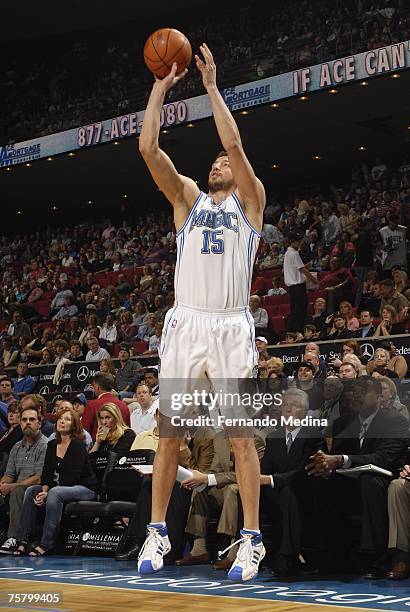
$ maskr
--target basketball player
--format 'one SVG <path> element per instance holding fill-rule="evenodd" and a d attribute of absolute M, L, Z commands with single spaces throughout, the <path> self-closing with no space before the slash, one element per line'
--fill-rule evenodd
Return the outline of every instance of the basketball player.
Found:
<path fill-rule="evenodd" d="M 178 254 L 175 276 L 175 306 L 166 315 L 161 348 L 160 393 L 161 398 L 161 379 L 240 379 L 252 377 L 257 361 L 253 321 L 248 308 L 252 269 L 262 227 L 265 192 L 244 152 L 238 128 L 217 87 L 215 62 L 209 48 L 204 43 L 200 48 L 204 59 L 194 56 L 208 94 L 217 130 L 224 149 L 213 162 L 209 175 L 209 194 L 202 193 L 193 180 L 178 173 L 169 157 L 159 148 L 160 114 L 166 92 L 186 74 L 176 75 L 176 63 L 168 76 L 154 83 L 145 114 L 139 142 L 139 149 L 155 182 L 173 206 L 177 237 Z M 259 465 L 253 437 L 231 437 L 244 516 L 244 524 L 237 556 L 227 576 L 235 580 L 249 580 L 257 575 L 259 564 L 265 554 L 258 523 L 260 478 Z M 152 487 L 152 521 L 147 527 L 147 538 L 138 558 L 138 571 L 144 574 L 155 572 L 163 568 L 163 558 L 171 549 L 165 522 L 167 507 L 175 481 L 181 438 L 162 435 L 155 458 Z"/>

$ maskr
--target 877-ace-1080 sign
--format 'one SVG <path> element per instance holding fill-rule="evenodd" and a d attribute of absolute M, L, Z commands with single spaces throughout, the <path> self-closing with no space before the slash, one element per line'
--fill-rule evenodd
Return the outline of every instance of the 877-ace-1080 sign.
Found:
<path fill-rule="evenodd" d="M 118 139 L 135 135 L 140 131 L 143 117 L 143 113 L 131 113 L 125 115 L 101 122 L 95 123 L 79 128 L 77 134 L 77 143 L 80 148 L 91 146 L 101 143 L 108 142 Z M 187 104 L 183 101 L 176 102 L 164 105 L 161 111 L 160 122 L 161 128 L 182 124 L 187 120 Z"/>

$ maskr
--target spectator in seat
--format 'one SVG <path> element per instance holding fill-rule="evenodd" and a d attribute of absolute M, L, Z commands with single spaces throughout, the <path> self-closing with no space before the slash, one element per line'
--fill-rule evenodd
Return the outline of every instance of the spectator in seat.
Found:
<path fill-rule="evenodd" d="M 55 356 L 54 364 L 57 365 L 61 361 L 65 359 L 68 359 L 68 346 L 66 341 L 62 339 L 59 339 L 54 342 Z"/>
<path fill-rule="evenodd" d="M 110 402 L 102 405 L 97 415 L 98 427 L 96 434 L 95 442 L 90 452 L 101 452 L 112 451 L 121 456 L 129 452 L 131 446 L 135 438 L 136 433 L 125 424 L 118 406 Z"/>
<path fill-rule="evenodd" d="M 384 279 L 380 284 L 381 296 L 380 313 L 382 316 L 383 309 L 387 306 L 391 306 L 395 309 L 397 314 L 400 315 L 404 309 L 408 308 L 410 304 L 406 297 L 395 290 L 394 283 L 392 279 Z"/>
<path fill-rule="evenodd" d="M 352 332 L 349 331 L 346 325 L 346 320 L 340 312 L 335 312 L 334 315 L 330 315 L 326 320 L 326 325 L 327 327 L 323 329 L 320 335 L 321 339 L 332 340 L 336 340 L 348 338 L 352 337 Z"/>
<path fill-rule="evenodd" d="M 118 333 L 118 337 L 121 342 L 130 342 L 136 336 L 137 328 L 133 322 L 133 318 L 131 312 L 127 311 L 120 312 L 119 320 L 117 328 Z"/>
<path fill-rule="evenodd" d="M 112 314 L 108 314 L 105 319 L 105 321 L 102 327 L 100 332 L 99 339 L 104 340 L 108 346 L 113 346 L 117 341 L 118 334 L 117 329 L 115 322 L 115 319 Z"/>
<path fill-rule="evenodd" d="M 310 504 L 310 492 L 304 468 L 310 459 L 319 449 L 322 443 L 322 433 L 315 427 L 299 427 L 291 421 L 303 418 L 307 413 L 309 404 L 307 395 L 300 389 L 289 389 L 283 394 L 282 414 L 285 419 L 289 420 L 289 424 L 280 427 L 266 437 L 266 448 L 261 464 L 261 508 L 272 520 L 275 525 L 278 519 L 281 526 L 280 543 L 274 558 L 274 575 L 278 577 L 294 575 L 299 572 L 299 556 L 301 552 L 302 542 L 304 508 Z"/>
<path fill-rule="evenodd" d="M 20 414 L 20 424 L 24 438 L 12 447 L 4 474 L 0 481 L 0 494 L 9 501 L 9 523 L 6 540 L 0 548 L 0 554 L 13 554 L 17 547 L 17 535 L 24 496 L 27 488 L 40 482 L 48 441 L 41 431 L 42 416 L 40 411 L 32 408 L 22 408 Z"/>
<path fill-rule="evenodd" d="M 409 431 L 407 420 L 393 412 L 380 409 L 381 385 L 376 379 L 365 376 L 354 382 L 351 404 L 351 413 L 334 421 L 331 434 L 333 441 L 330 454 L 319 450 L 306 468 L 310 476 L 318 476 L 316 498 L 321 509 L 323 542 L 327 555 L 323 557 L 327 568 L 333 571 L 344 571 L 342 564 L 351 570 L 349 555 L 351 548 L 351 531 L 348 518 L 354 508 L 360 506 L 361 518 L 360 553 L 369 578 L 378 576 L 380 571 L 378 565 L 386 550 L 388 541 L 387 492 L 390 479 L 384 475 L 369 473 L 365 473 L 358 479 L 352 479 L 335 473 L 335 469 L 341 469 L 372 464 L 395 473 L 402 467 L 407 449 Z"/>
<path fill-rule="evenodd" d="M 95 361 L 99 362 L 102 359 L 109 359 L 110 356 L 107 350 L 101 347 L 100 347 L 98 339 L 94 337 L 90 337 L 87 342 L 87 347 L 88 345 L 89 350 L 86 355 L 86 361 Z"/>
<path fill-rule="evenodd" d="M 397 312 L 394 306 L 386 305 L 382 308 L 381 317 L 381 321 L 374 333 L 374 337 L 388 336 L 405 333 L 404 325 L 398 321 L 398 317 Z"/>
<path fill-rule="evenodd" d="M 116 386 L 119 393 L 119 397 L 123 399 L 126 397 L 133 397 L 134 391 L 142 376 L 143 371 L 140 362 L 130 359 L 130 347 L 126 344 L 121 344 L 118 356 L 119 362 L 119 366 L 116 373 Z"/>
<path fill-rule="evenodd" d="M 253 316 L 255 327 L 255 335 L 263 335 L 266 333 L 268 325 L 268 314 L 266 310 L 261 307 L 261 298 L 256 295 L 252 295 L 249 300 L 249 306 L 252 317 Z"/>
<path fill-rule="evenodd" d="M 150 337 L 155 334 L 155 313 L 149 313 L 146 318 L 145 323 L 140 324 L 138 332 L 136 338 L 139 340 L 143 340 L 149 342 Z"/>
<path fill-rule="evenodd" d="M 409 412 L 407 406 L 401 403 L 397 393 L 397 388 L 395 382 L 391 378 L 387 377 L 379 377 L 379 381 L 382 387 L 382 394 L 380 402 L 380 407 L 387 410 L 393 410 L 402 416 L 406 418 L 407 421 L 409 421 Z"/>
<path fill-rule="evenodd" d="M 151 390 L 147 384 L 141 381 L 137 386 L 132 402 L 128 403 L 128 406 L 131 413 L 131 427 L 137 435 L 142 431 L 148 431 L 155 427 L 155 413 L 159 406 L 159 400 L 151 394 Z"/>
<path fill-rule="evenodd" d="M 9 403 L 7 417 L 9 426 L 0 437 L 0 476 L 3 475 L 6 468 L 9 455 L 10 452 L 15 443 L 19 442 L 23 436 L 20 424 L 20 401 L 15 400 L 10 405 Z"/>
<path fill-rule="evenodd" d="M 310 324 L 306 324 L 303 329 L 303 341 L 309 341 L 317 337 L 318 335 L 317 331 L 315 326 Z"/>
<path fill-rule="evenodd" d="M 387 574 L 387 578 L 394 580 L 402 580 L 410 577 L 410 515 L 409 511 L 410 503 L 410 465 L 405 465 L 399 474 L 399 478 L 392 481 L 389 486 L 388 493 L 389 538 L 388 543 L 389 552 L 393 553 L 393 557 L 391 567 Z"/>
<path fill-rule="evenodd" d="M 149 367 L 145 369 L 144 378 L 145 382 L 149 387 L 153 396 L 158 396 L 159 392 L 158 368 Z"/>
<path fill-rule="evenodd" d="M 277 296 L 286 295 L 287 291 L 281 286 L 281 279 L 279 276 L 275 276 L 272 278 L 272 282 L 273 288 L 269 289 L 267 293 L 268 296 Z"/>
<path fill-rule="evenodd" d="M 218 506 L 219 514 L 217 533 L 223 542 L 229 543 L 229 555 L 224 559 L 213 564 L 216 569 L 229 569 L 235 558 L 237 549 L 234 543 L 238 528 L 238 506 L 239 488 L 237 482 L 233 454 L 230 444 L 225 432 L 217 434 L 214 438 L 214 456 L 208 473 L 194 470 L 193 475 L 181 484 L 185 489 L 192 490 L 204 483 L 208 486 L 202 491 L 194 491 L 191 500 L 191 505 L 185 531 L 194 540 L 191 552 L 174 562 L 179 566 L 199 565 L 209 563 L 209 554 L 206 547 L 207 525 L 210 514 L 211 500 Z M 263 455 L 265 445 L 259 436 L 255 436 L 255 445 L 260 461 Z"/>
<path fill-rule="evenodd" d="M 6 377 L 0 380 L 0 401 L 8 406 L 16 401 L 18 398 L 13 392 L 13 383 L 11 379 Z"/>
<path fill-rule="evenodd" d="M 144 300 L 138 300 L 136 307 L 134 311 L 133 320 L 134 325 L 137 327 L 137 337 L 138 335 L 140 326 L 145 323 L 148 315 L 148 312 L 146 304 Z"/>
<path fill-rule="evenodd" d="M 259 269 L 262 270 L 276 268 L 280 268 L 283 264 L 284 256 L 280 252 L 280 245 L 276 242 L 274 242 L 267 247 L 267 253 L 265 257 L 259 262 Z"/>
<path fill-rule="evenodd" d="M 403 294 L 409 288 L 408 276 L 406 272 L 402 270 L 398 269 L 394 269 L 392 273 L 394 284 L 395 292 L 396 290 L 399 294 Z"/>
<path fill-rule="evenodd" d="M 98 372 L 92 377 L 92 386 L 97 399 L 88 401 L 83 415 L 82 422 L 83 428 L 89 431 L 94 441 L 97 431 L 97 415 L 103 404 L 110 403 L 114 403 L 119 409 L 126 425 L 130 426 L 130 413 L 127 405 L 117 397 L 110 392 L 114 385 L 115 381 L 114 377 L 109 374 Z"/>
<path fill-rule="evenodd" d="M 320 414 L 324 401 L 322 388 L 319 382 L 314 379 L 315 371 L 315 367 L 310 361 L 302 361 L 297 368 L 296 381 L 296 387 L 305 392 L 308 398 L 308 412 L 310 415 L 317 416 Z"/>
<path fill-rule="evenodd" d="M 55 355 L 54 351 L 50 348 L 44 348 L 42 351 L 42 355 L 40 360 L 38 363 L 39 366 L 46 365 L 54 365 L 55 359 Z"/>
<path fill-rule="evenodd" d="M 26 395 L 31 393 L 35 386 L 35 381 L 27 372 L 28 368 L 27 363 L 23 362 L 19 362 L 16 371 L 17 377 L 13 379 L 12 378 L 14 394 L 20 399 Z"/>
<path fill-rule="evenodd" d="M 379 280 L 372 282 L 367 293 L 364 293 L 361 305 L 362 309 L 367 309 L 373 313 L 379 313 L 380 309 L 382 296 L 381 295 L 381 286 Z"/>
<path fill-rule="evenodd" d="M 97 480 L 91 465 L 89 456 L 84 444 L 84 433 L 78 414 L 68 407 L 63 407 L 57 414 L 55 439 L 48 443 L 40 484 L 29 487 L 25 495 L 17 537 L 18 542 L 15 554 L 19 555 L 28 554 L 32 557 L 41 557 L 53 551 L 56 545 L 59 530 L 65 504 L 75 501 L 91 501 L 96 499 L 96 490 Z M 37 521 L 38 508 L 45 507 L 45 516 L 40 543 L 29 547 Z"/>
<path fill-rule="evenodd" d="M 258 351 L 259 361 L 267 361 L 270 357 L 270 356 L 267 350 L 268 342 L 266 338 L 262 336 L 258 336 L 255 341 L 256 347 Z"/>
<path fill-rule="evenodd" d="M 340 312 L 346 320 L 346 325 L 350 332 L 356 332 L 359 328 L 360 324 L 354 313 L 352 305 L 347 301 L 340 301 Z"/>
<path fill-rule="evenodd" d="M 31 331 L 29 325 L 24 321 L 22 316 L 19 311 L 14 311 L 12 318 L 12 322 L 9 327 L 7 333 L 12 339 L 13 341 L 17 341 L 21 336 L 26 337 L 30 339 L 31 337 Z"/>
<path fill-rule="evenodd" d="M 114 381 L 115 381 L 117 372 L 114 361 L 110 358 L 111 359 L 102 359 L 100 363 L 100 366 L 99 371 L 103 373 L 107 373 L 113 376 Z M 118 395 L 116 390 L 114 394 Z"/>
<path fill-rule="evenodd" d="M 155 324 L 155 334 L 150 337 L 149 342 L 148 349 L 144 351 L 144 355 L 150 355 L 154 356 L 158 355 L 159 347 L 160 347 L 163 327 L 163 322 L 159 322 Z"/>
<path fill-rule="evenodd" d="M 372 337 L 376 330 L 375 326 L 373 324 L 373 317 L 371 312 L 367 309 L 361 311 L 359 319 L 360 323 L 360 328 L 355 332 L 355 337 L 359 338 L 363 338 Z"/>
<path fill-rule="evenodd" d="M 78 341 L 72 341 L 70 345 L 70 351 L 68 357 L 69 361 L 76 362 L 83 361 L 84 357 L 82 351 L 82 346 L 80 342 Z"/>
<path fill-rule="evenodd" d="M 315 326 L 316 330 L 319 332 L 322 330 L 325 324 L 326 316 L 326 301 L 323 297 L 319 297 L 314 301 L 313 308 L 313 315 L 307 318 L 307 323 Z"/>
<path fill-rule="evenodd" d="M 74 298 L 67 294 L 64 298 L 64 304 L 53 317 L 53 320 L 67 320 L 75 316 L 78 312 L 78 307 L 74 303 Z"/>
<path fill-rule="evenodd" d="M 366 368 L 367 371 L 370 375 L 376 367 L 386 367 L 395 373 L 400 380 L 406 377 L 408 367 L 406 360 L 402 355 L 396 354 L 396 350 L 393 344 L 390 340 L 383 340 L 376 349 L 372 360 L 367 363 Z"/>
<path fill-rule="evenodd" d="M 1 342 L 1 359 L 3 364 L 5 368 L 9 367 L 15 364 L 18 359 L 19 354 L 19 350 L 18 346 L 14 345 L 12 337 L 7 335 L 2 337 Z"/>
<path fill-rule="evenodd" d="M 356 379 L 358 374 L 356 369 L 354 365 L 352 363 L 342 362 L 342 363 L 339 368 L 339 377 L 341 380 L 345 380 Z"/>

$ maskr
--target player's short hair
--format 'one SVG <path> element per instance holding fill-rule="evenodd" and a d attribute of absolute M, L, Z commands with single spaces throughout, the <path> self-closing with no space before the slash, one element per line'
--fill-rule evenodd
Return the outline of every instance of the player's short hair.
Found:
<path fill-rule="evenodd" d="M 218 158 L 223 157 L 228 157 L 228 154 L 225 150 L 221 150 L 216 156 L 214 161 L 216 161 Z"/>

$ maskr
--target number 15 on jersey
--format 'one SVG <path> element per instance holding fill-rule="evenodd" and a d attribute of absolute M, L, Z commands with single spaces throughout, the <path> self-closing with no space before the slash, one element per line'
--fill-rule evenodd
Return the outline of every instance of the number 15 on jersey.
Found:
<path fill-rule="evenodd" d="M 207 229 L 202 231 L 203 237 L 203 243 L 201 251 L 201 254 L 211 254 L 209 253 L 218 254 L 222 254 L 224 251 L 223 230 L 211 230 Z"/>

